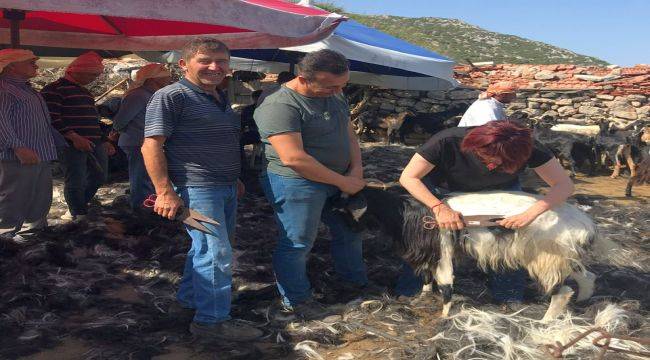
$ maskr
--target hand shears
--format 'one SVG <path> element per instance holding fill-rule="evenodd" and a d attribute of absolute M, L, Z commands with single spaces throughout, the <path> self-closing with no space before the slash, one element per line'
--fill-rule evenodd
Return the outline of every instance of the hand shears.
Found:
<path fill-rule="evenodd" d="M 201 223 L 202 222 L 211 224 L 216 225 L 220 225 L 220 223 L 213 219 L 204 215 L 199 212 L 188 207 L 182 207 L 176 215 L 175 220 L 181 221 L 187 225 L 206 234 L 216 236 L 214 232 Z M 143 205 L 148 208 L 153 208 L 155 204 L 157 197 L 155 194 L 151 194 L 144 200 Z"/>
<path fill-rule="evenodd" d="M 466 227 L 483 227 L 500 226 L 497 222 L 506 218 L 502 215 L 470 215 L 461 217 Z M 426 215 L 422 219 L 423 223 L 423 227 L 428 230 L 432 230 L 439 226 L 438 224 L 433 216 Z"/>

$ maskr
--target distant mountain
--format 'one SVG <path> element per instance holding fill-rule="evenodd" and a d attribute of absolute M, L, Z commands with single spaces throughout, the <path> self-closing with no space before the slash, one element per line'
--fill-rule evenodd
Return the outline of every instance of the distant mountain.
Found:
<path fill-rule="evenodd" d="M 516 36 L 503 34 L 486 30 L 459 20 L 427 17 L 423 18 L 413 18 L 385 15 L 362 15 L 350 13 L 343 14 L 361 23 L 441 54 L 453 59 L 458 63 L 466 63 L 466 59 L 474 62 L 493 61 L 497 63 L 532 64 L 546 64 L 607 65 L 608 63 L 600 59 L 575 53 L 571 51 L 541 42 L 530 40 Z"/>

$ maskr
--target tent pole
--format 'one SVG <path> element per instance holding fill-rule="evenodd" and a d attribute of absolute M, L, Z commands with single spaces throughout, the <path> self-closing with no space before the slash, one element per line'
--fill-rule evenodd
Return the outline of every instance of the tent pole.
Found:
<path fill-rule="evenodd" d="M 10 20 L 10 28 L 11 44 L 11 48 L 18 48 L 20 44 L 20 34 L 19 29 L 20 21 L 25 20 L 25 11 L 21 10 L 9 9 L 3 9 L 3 18 Z"/>

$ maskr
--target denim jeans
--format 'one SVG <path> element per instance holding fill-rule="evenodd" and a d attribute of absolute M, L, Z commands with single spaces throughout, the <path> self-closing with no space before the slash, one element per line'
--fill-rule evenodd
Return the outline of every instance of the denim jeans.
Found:
<path fill-rule="evenodd" d="M 122 149 L 126 155 L 128 160 L 128 166 L 130 190 L 130 205 L 133 210 L 141 208 L 144 200 L 150 194 L 154 194 L 155 192 L 153 185 L 147 173 L 140 147 L 134 146 L 124 146 Z"/>
<path fill-rule="evenodd" d="M 488 285 L 493 299 L 497 302 L 502 302 L 523 301 L 523 296 L 528 276 L 526 271 L 522 269 L 507 269 L 499 271 L 488 270 Z M 414 296 L 421 290 L 424 283 L 422 277 L 416 275 L 410 266 L 404 262 L 402 266 L 402 271 L 395 287 L 396 295 Z M 449 192 L 446 189 L 436 188 L 429 184 L 425 184 L 436 194 L 445 194 Z M 520 180 L 509 189 L 509 191 L 522 191 Z"/>
<path fill-rule="evenodd" d="M 349 229 L 340 215 L 334 212 L 331 205 L 331 199 L 339 195 L 340 191 L 334 186 L 316 182 L 301 178 L 294 178 L 268 173 L 260 178 L 262 187 L 267 198 L 274 209 L 276 219 L 279 229 L 279 238 L 273 257 L 273 265 L 279 291 L 284 305 L 296 305 L 311 298 L 311 289 L 306 267 L 308 256 L 313 246 L 321 219 L 329 227 L 331 238 L 331 253 L 335 270 L 342 280 L 362 286 L 368 283 L 362 251 L 362 242 L 358 234 Z"/>
<path fill-rule="evenodd" d="M 196 309 L 194 321 L 203 324 L 213 324 L 230 319 L 232 272 L 232 254 L 231 241 L 234 237 L 237 205 L 236 185 L 229 185 L 206 187 L 179 187 L 177 190 L 185 205 L 219 222 L 221 225 L 216 226 L 204 223 L 216 236 L 209 235 L 187 226 L 185 228 L 191 238 L 192 243 L 186 259 L 184 270 L 177 294 L 177 299 L 183 307 Z"/>
<path fill-rule="evenodd" d="M 88 208 L 88 204 L 95 195 L 100 186 L 108 180 L 108 157 L 101 142 L 96 142 L 92 152 L 87 152 L 79 151 L 71 145 L 61 149 L 59 153 L 59 157 L 64 176 L 64 197 L 69 208 L 70 212 L 73 216 L 87 214 Z"/>

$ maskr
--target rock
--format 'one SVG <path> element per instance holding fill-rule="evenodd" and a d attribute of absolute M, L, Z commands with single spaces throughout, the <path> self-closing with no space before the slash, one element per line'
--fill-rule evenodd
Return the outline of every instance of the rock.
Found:
<path fill-rule="evenodd" d="M 634 120 L 638 118 L 636 110 L 634 107 L 626 103 L 619 103 L 615 105 L 610 109 L 610 114 L 616 117 L 625 119 Z"/>
<path fill-rule="evenodd" d="M 636 101 L 641 103 L 645 103 L 647 100 L 646 96 L 640 95 L 628 95 L 627 97 L 627 101 Z"/>
<path fill-rule="evenodd" d="M 513 102 L 508 105 L 508 110 L 522 110 L 526 108 L 528 108 L 527 107 L 526 103 L 518 102 Z"/>
<path fill-rule="evenodd" d="M 639 107 L 643 104 L 641 102 L 637 101 L 631 101 L 630 104 L 634 107 Z"/>
<path fill-rule="evenodd" d="M 441 112 L 447 110 L 448 108 L 449 107 L 445 105 L 435 104 L 429 108 L 428 112 L 433 112 L 433 113 L 437 112 Z"/>
<path fill-rule="evenodd" d="M 605 100 L 609 101 L 614 100 L 615 97 L 611 95 L 601 94 L 597 95 L 596 96 L 597 99 Z"/>
<path fill-rule="evenodd" d="M 531 109 L 539 109 L 540 107 L 540 103 L 534 102 L 528 102 L 528 108 Z"/>
<path fill-rule="evenodd" d="M 577 113 L 573 115 L 572 114 L 572 118 L 581 119 L 585 119 L 586 117 L 586 115 L 584 114 Z"/>
<path fill-rule="evenodd" d="M 540 104 L 540 109 L 545 110 L 549 110 L 551 108 L 551 104 L 547 103 L 544 103 Z"/>
<path fill-rule="evenodd" d="M 522 111 L 528 114 L 529 118 L 534 117 L 536 117 L 542 114 L 543 112 L 542 110 L 538 109 L 531 109 L 529 108 Z"/>
<path fill-rule="evenodd" d="M 541 96 L 543 98 L 553 98 L 553 99 L 558 97 L 559 95 L 555 92 L 544 92 L 546 93 L 542 93 Z"/>
<path fill-rule="evenodd" d="M 551 110 L 549 110 L 542 114 L 542 117 L 550 117 L 555 118 L 559 117 L 559 113 L 555 111 Z"/>
<path fill-rule="evenodd" d="M 390 102 L 382 102 L 379 107 L 382 110 L 393 111 L 395 110 L 395 106 L 394 105 L 389 103 Z"/>
<path fill-rule="evenodd" d="M 557 105 L 552 105 L 551 108 L 552 110 L 556 110 L 560 107 Z"/>
<path fill-rule="evenodd" d="M 529 103 L 530 101 L 534 102 L 541 103 L 555 104 L 555 100 L 551 99 L 541 98 L 542 97 L 538 98 L 528 98 Z"/>
<path fill-rule="evenodd" d="M 566 117 L 575 115 L 577 112 L 577 111 L 574 107 L 570 106 L 562 106 L 557 109 L 558 114 L 562 117 Z"/>
<path fill-rule="evenodd" d="M 414 109 L 418 112 L 426 112 L 431 106 L 431 104 L 427 102 L 422 101 L 418 101 L 414 106 Z"/>
<path fill-rule="evenodd" d="M 646 105 L 635 109 L 637 113 L 639 119 L 646 119 L 650 118 L 650 105 Z"/>
<path fill-rule="evenodd" d="M 398 100 L 397 101 L 397 105 L 404 107 L 409 107 L 414 106 L 417 102 L 417 100 L 412 98 L 402 98 Z"/>
<path fill-rule="evenodd" d="M 536 73 L 535 72 L 534 79 L 539 80 L 552 80 L 557 79 L 557 75 L 553 72 L 548 70 L 543 70 Z"/>
<path fill-rule="evenodd" d="M 617 75 L 610 74 L 605 76 L 587 75 L 575 75 L 574 78 L 581 80 L 593 82 L 597 82 L 610 81 L 615 80 L 621 78 L 619 77 L 621 76 Z"/>
<path fill-rule="evenodd" d="M 453 100 L 473 100 L 478 98 L 479 92 L 474 90 L 458 90 L 456 91 L 452 91 L 449 93 L 449 97 Z"/>
<path fill-rule="evenodd" d="M 604 111 L 600 108 L 592 106 L 588 106 L 583 105 L 579 106 L 578 111 L 579 113 L 592 116 L 593 115 L 603 115 Z"/>
<path fill-rule="evenodd" d="M 562 98 L 564 99 L 559 99 L 555 100 L 555 104 L 560 106 L 564 106 L 573 104 L 573 100 L 571 99 L 565 98 L 567 99 Z"/>
<path fill-rule="evenodd" d="M 395 90 L 391 92 L 396 96 L 402 98 L 417 98 L 420 96 L 420 92 L 419 91 L 399 90 Z"/>
<path fill-rule="evenodd" d="M 532 81 L 528 83 L 528 87 L 537 89 L 538 88 L 543 88 L 545 84 L 541 81 Z"/>
<path fill-rule="evenodd" d="M 447 99 L 446 92 L 442 91 L 428 91 L 427 94 L 427 98 L 439 100 L 443 100 Z"/>
<path fill-rule="evenodd" d="M 397 113 L 406 112 L 404 111 L 409 111 L 409 108 L 408 107 L 404 107 L 396 106 L 394 110 Z"/>
<path fill-rule="evenodd" d="M 386 91 L 379 94 L 382 98 L 391 99 L 397 99 L 397 96 L 396 96 L 389 91 Z"/>

